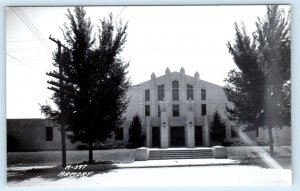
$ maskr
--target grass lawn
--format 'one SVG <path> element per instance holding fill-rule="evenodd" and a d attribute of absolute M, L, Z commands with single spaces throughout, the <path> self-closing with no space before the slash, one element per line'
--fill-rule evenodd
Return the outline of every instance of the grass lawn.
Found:
<path fill-rule="evenodd" d="M 228 158 L 232 159 L 239 160 L 241 161 L 243 165 L 255 165 L 266 168 L 270 168 L 261 158 L 261 156 L 268 158 L 269 152 L 269 146 L 231 146 L 233 147 L 228 147 L 226 148 L 228 153 Z M 282 168 L 288 169 L 292 169 L 291 162 L 292 151 L 290 146 L 284 146 L 280 147 L 274 147 L 275 154 L 274 159 Z"/>
<path fill-rule="evenodd" d="M 61 163 L 61 151 L 43 151 L 41 152 L 11 152 L 7 154 L 7 167 L 15 167 L 38 166 L 59 166 Z M 264 167 L 266 166 L 260 158 L 260 155 L 263 150 L 263 155 L 267 155 L 269 151 L 269 146 L 232 146 L 226 148 L 228 153 L 228 158 L 242 161 L 242 163 L 247 165 L 251 164 L 258 165 Z M 113 150 L 97 150 L 93 151 L 93 157 L 96 162 L 110 161 L 114 163 L 129 163 L 134 161 L 134 157 L 135 149 L 115 149 Z M 291 168 L 291 147 L 275 147 L 275 154 L 276 152 L 275 160 L 285 168 Z M 76 150 L 74 151 L 67 151 L 67 164 L 81 163 L 88 160 L 88 151 L 84 150 Z"/>
<path fill-rule="evenodd" d="M 7 167 L 12 167 L 33 166 L 56 166 L 61 164 L 61 151 L 42 151 L 40 152 L 9 152 L 7 155 Z M 134 155 L 135 149 L 116 149 L 112 150 L 94 150 L 93 153 L 94 160 L 97 162 L 102 161 L 111 161 L 115 163 L 128 163 L 134 161 Z M 82 163 L 80 162 L 88 161 L 88 151 L 84 150 L 77 150 L 73 151 L 67 151 L 67 164 Z"/>

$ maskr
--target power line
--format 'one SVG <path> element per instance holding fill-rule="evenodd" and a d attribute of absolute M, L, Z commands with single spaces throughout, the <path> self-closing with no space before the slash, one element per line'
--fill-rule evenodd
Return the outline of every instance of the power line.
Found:
<path fill-rule="evenodd" d="M 13 56 L 8 53 L 5 54 L 10 57 L 20 63 L 30 68 L 32 68 L 30 66 L 16 58 L 16 57 Z"/>
<path fill-rule="evenodd" d="M 28 25 L 24 19 L 16 9 L 12 8 L 13 11 L 18 17 L 27 28 L 32 32 L 36 39 L 37 38 L 39 41 L 39 37 L 33 29 Z"/>
<path fill-rule="evenodd" d="M 22 39 L 18 40 L 8 40 L 5 42 L 12 43 L 19 43 L 20 42 L 21 43 L 29 41 L 37 41 L 34 39 Z"/>
<path fill-rule="evenodd" d="M 114 20 L 115 20 L 122 14 L 126 7 L 126 5 L 119 13 Z"/>
<path fill-rule="evenodd" d="M 42 39 L 43 38 L 41 34 L 37 29 L 28 18 L 20 8 L 16 7 L 15 8 L 16 12 L 17 11 L 30 27 L 37 35 L 39 39 Z"/>
<path fill-rule="evenodd" d="M 51 51 L 49 47 L 46 42 L 46 40 L 42 34 L 35 26 L 25 14 L 19 7 L 18 9 L 19 11 L 27 21 L 28 22 L 31 27 L 32 25 L 32 27 L 37 33 L 40 38 L 40 40 L 39 40 L 45 47 L 47 49 L 50 51 Z"/>
<path fill-rule="evenodd" d="M 42 49 L 40 48 L 42 47 L 21 47 L 23 48 L 19 48 L 7 49 L 8 52 L 22 52 L 23 53 L 27 51 L 38 50 Z M 49 55 L 49 53 L 45 54 L 42 54 L 46 56 L 47 55 Z"/>
<path fill-rule="evenodd" d="M 41 40 L 45 39 L 41 33 L 39 31 L 28 18 L 24 13 L 22 10 L 17 7 L 12 7 L 12 9 L 14 12 L 19 18 L 26 27 L 31 31 L 38 41 L 40 41 L 43 46 L 48 50 L 50 50 L 47 44 L 43 41 Z"/>

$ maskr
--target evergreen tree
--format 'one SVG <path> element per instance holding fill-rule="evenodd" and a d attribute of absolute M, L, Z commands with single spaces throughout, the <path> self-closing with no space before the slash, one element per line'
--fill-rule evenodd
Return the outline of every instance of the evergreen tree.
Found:
<path fill-rule="evenodd" d="M 274 154 L 272 128 L 281 127 L 286 125 L 290 125 L 290 19 L 289 14 L 285 16 L 285 12 L 276 5 L 267 6 L 267 12 L 266 16 L 262 21 L 258 18 L 256 24 L 257 30 L 252 34 L 252 38 L 248 36 L 244 25 L 240 29 L 235 23 L 236 35 L 234 46 L 229 41 L 227 44 L 229 51 L 233 57 L 235 63 L 238 68 L 237 70 L 231 70 L 225 80 L 228 84 L 224 88 L 227 97 L 231 104 L 226 107 L 229 119 L 246 126 L 245 131 L 255 130 L 262 127 L 268 129 L 270 146 L 270 155 Z"/>
<path fill-rule="evenodd" d="M 133 119 L 130 125 L 129 132 L 129 140 L 128 140 L 130 147 L 136 148 L 144 146 L 145 135 L 143 135 L 142 131 L 142 127 L 140 118 L 138 114 L 137 113 L 134 117 L 133 115 Z"/>
<path fill-rule="evenodd" d="M 113 22 L 113 18 L 110 14 L 108 19 L 104 18 L 100 22 L 97 38 L 92 33 L 93 27 L 89 18 L 86 18 L 86 13 L 83 7 L 75 7 L 74 16 L 69 9 L 67 16 L 70 22 L 69 24 L 64 24 L 63 34 L 70 50 L 65 49 L 62 53 L 61 60 L 63 71 L 64 82 L 63 91 L 65 97 L 66 103 L 64 103 L 65 116 L 64 120 L 67 126 L 67 131 L 71 132 L 69 136 L 72 142 L 80 141 L 88 144 L 89 150 L 89 162 L 93 162 L 93 143 L 103 141 L 112 136 L 112 132 L 116 130 L 125 120 L 123 114 L 127 107 L 128 101 L 126 98 L 126 94 L 129 84 L 126 78 L 128 64 L 124 63 L 120 56 L 126 41 L 126 35 L 127 25 L 120 24 L 115 26 Z M 52 99 L 59 109 L 57 110 L 52 109 L 48 104 L 41 107 L 42 112 L 49 118 L 55 121 L 59 121 L 60 116 L 61 102 L 59 94 L 62 91 L 54 93 Z M 54 65 L 58 65 L 58 55 L 56 51 L 54 55 Z M 57 71 L 52 72 L 57 74 Z"/>
<path fill-rule="evenodd" d="M 212 142 L 214 142 L 219 145 L 223 145 L 224 141 L 226 137 L 226 126 L 224 122 L 223 123 L 220 115 L 217 110 L 214 114 L 213 119 L 210 126 L 210 135 Z"/>

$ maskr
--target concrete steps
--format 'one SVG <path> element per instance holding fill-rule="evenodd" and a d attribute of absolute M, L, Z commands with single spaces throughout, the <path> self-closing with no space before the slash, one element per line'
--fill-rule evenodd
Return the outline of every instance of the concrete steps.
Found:
<path fill-rule="evenodd" d="M 210 158 L 214 158 L 214 156 L 213 152 L 211 148 L 200 148 L 198 149 L 150 149 L 149 154 L 149 159 L 147 160 L 157 160 L 176 159 L 193 159 Z"/>

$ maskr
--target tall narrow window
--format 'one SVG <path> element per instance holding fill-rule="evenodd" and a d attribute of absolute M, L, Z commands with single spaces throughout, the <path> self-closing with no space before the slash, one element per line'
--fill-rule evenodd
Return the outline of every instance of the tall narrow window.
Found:
<path fill-rule="evenodd" d="M 192 99 L 190 100 L 194 100 L 193 95 L 193 86 L 188 84 L 187 85 L 187 100 Z"/>
<path fill-rule="evenodd" d="M 159 87 L 158 85 L 158 100 L 161 101 L 162 101 L 165 96 L 164 95 L 164 85 L 160 85 Z"/>
<path fill-rule="evenodd" d="M 202 104 L 201 106 L 202 116 L 206 115 L 207 113 L 206 104 Z"/>
<path fill-rule="evenodd" d="M 161 117 L 161 112 L 160 105 L 158 105 L 158 117 Z"/>
<path fill-rule="evenodd" d="M 238 130 L 237 126 L 231 126 L 231 138 L 239 138 L 239 135 L 237 131 L 238 131 Z"/>
<path fill-rule="evenodd" d="M 145 105 L 145 116 L 150 116 L 150 105 Z"/>
<path fill-rule="evenodd" d="M 53 127 L 46 127 L 46 141 L 53 141 Z"/>
<path fill-rule="evenodd" d="M 146 90 L 145 93 L 145 101 L 150 101 L 150 90 Z"/>
<path fill-rule="evenodd" d="M 206 90 L 205 89 L 201 89 L 201 100 L 206 100 Z"/>
<path fill-rule="evenodd" d="M 179 82 L 177 81 L 172 81 L 172 100 L 175 101 L 179 100 Z"/>
<path fill-rule="evenodd" d="M 174 117 L 179 116 L 179 105 L 177 104 L 173 104 L 173 115 Z"/>

